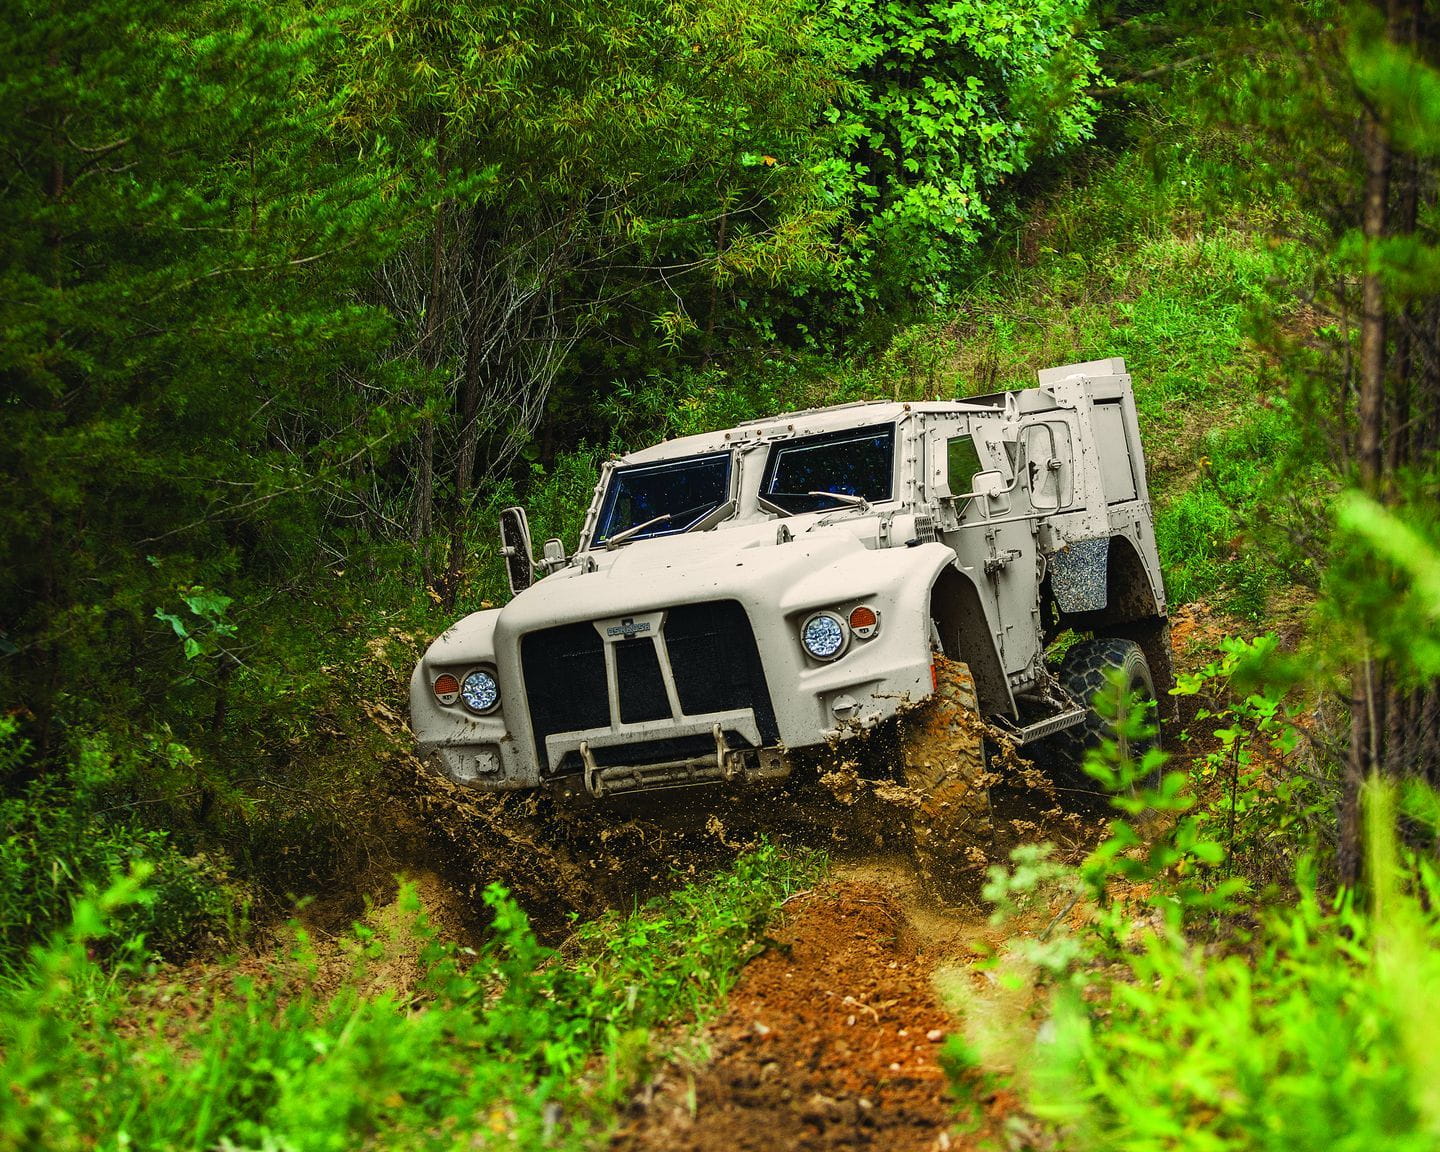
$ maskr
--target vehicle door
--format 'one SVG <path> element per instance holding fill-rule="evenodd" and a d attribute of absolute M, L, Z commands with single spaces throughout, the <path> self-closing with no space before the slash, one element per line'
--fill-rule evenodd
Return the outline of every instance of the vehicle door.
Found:
<path fill-rule="evenodd" d="M 974 416 L 940 419 L 929 434 L 930 479 L 939 509 L 937 523 L 942 539 L 953 548 L 983 595 L 992 601 L 998 626 L 997 640 L 1006 674 L 1021 682 L 1043 658 L 1039 595 L 1043 569 L 1038 540 L 1040 520 L 1069 507 L 1074 501 L 1073 436 L 1064 415 L 1016 423 L 997 412 L 996 417 Z"/>

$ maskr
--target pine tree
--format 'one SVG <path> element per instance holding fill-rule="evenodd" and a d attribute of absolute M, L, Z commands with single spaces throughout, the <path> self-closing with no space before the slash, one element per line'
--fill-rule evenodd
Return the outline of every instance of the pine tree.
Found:
<path fill-rule="evenodd" d="M 1247 127 L 1261 130 L 1253 173 L 1297 205 L 1318 259 L 1307 302 L 1328 321 L 1289 344 L 1289 398 L 1300 426 L 1301 457 L 1288 462 L 1273 492 L 1298 512 L 1297 539 L 1325 541 L 1325 648 L 1349 655 L 1349 740 L 1340 754 L 1339 872 L 1347 884 L 1360 878 L 1361 791 L 1369 777 L 1418 778 L 1440 785 L 1440 671 L 1418 656 L 1432 647 L 1433 619 L 1410 610 L 1404 567 L 1380 560 L 1359 534 L 1332 532 L 1336 493 L 1349 486 L 1363 495 L 1363 503 L 1433 535 L 1440 503 L 1440 132 L 1440 11 L 1426 0 L 1390 0 L 1379 4 L 1274 6 L 1228 77 L 1241 93 L 1237 106 Z M 1317 465 L 1331 477 L 1320 501 L 1305 502 Z M 1235 13 L 1233 27 L 1244 27 L 1249 17 Z"/>

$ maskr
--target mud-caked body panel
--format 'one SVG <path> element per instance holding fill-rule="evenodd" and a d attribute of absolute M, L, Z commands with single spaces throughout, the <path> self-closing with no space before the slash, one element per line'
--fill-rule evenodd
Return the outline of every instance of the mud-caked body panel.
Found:
<path fill-rule="evenodd" d="M 412 678 L 412 722 L 426 761 L 458 782 L 493 790 L 564 784 L 599 794 L 782 775 L 788 763 L 783 753 L 861 732 L 935 692 L 934 654 L 941 650 L 973 669 L 982 710 L 1022 731 L 1052 694 L 1043 650 L 1059 621 L 1101 620 L 1113 630 L 1165 617 L 1130 381 L 1119 359 L 1042 372 L 1041 387 L 952 403 L 851 405 L 787 415 L 655 446 L 605 466 L 577 549 L 503 608 L 468 616 L 435 641 Z M 1146 594 L 1110 585 L 1112 556 L 1137 556 Z"/>

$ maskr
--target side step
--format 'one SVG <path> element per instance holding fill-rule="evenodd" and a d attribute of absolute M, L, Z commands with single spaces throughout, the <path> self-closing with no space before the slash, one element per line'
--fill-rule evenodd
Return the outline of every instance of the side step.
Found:
<path fill-rule="evenodd" d="M 1088 715 L 1088 709 L 1076 707 L 1037 722 L 1013 730 L 1013 735 L 1017 744 L 1022 746 L 1033 743 L 1059 732 L 1083 723 Z"/>

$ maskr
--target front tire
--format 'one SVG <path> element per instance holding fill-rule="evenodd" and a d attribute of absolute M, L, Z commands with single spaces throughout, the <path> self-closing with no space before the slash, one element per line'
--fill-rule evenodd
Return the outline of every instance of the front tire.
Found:
<path fill-rule="evenodd" d="M 974 684 L 968 665 L 936 655 L 936 696 L 900 720 L 904 781 L 912 796 L 910 819 L 912 851 L 923 888 L 946 903 L 958 903 L 975 897 L 994 840 L 983 727 Z"/>

